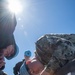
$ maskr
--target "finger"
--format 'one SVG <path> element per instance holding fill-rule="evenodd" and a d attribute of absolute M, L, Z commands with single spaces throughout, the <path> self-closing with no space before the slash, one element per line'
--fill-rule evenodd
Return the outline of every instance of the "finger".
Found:
<path fill-rule="evenodd" d="M 5 62 L 3 62 L 0 64 L 0 68 L 5 65 Z"/>
<path fill-rule="evenodd" d="M 3 59 L 4 59 L 4 55 L 2 55 L 1 57 L 0 55 L 0 60 Z"/>

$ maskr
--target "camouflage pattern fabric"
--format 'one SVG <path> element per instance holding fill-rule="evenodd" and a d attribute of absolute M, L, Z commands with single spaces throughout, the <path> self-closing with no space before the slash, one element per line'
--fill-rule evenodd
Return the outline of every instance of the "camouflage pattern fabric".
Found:
<path fill-rule="evenodd" d="M 51 36 L 55 36 L 59 37 L 64 38 L 71 41 L 74 45 L 75 47 L 75 34 L 47 34 Z"/>
<path fill-rule="evenodd" d="M 55 34 L 47 34 L 43 36 L 37 40 L 36 45 L 36 55 L 37 57 L 43 65 L 47 65 L 47 69 L 50 71 L 53 71 L 51 70 L 56 71 L 62 67 L 69 62 L 75 58 L 75 37 L 74 39 L 75 35 L 71 34 L 62 34 L 64 35 L 60 34 L 62 35 L 58 34 L 53 35 Z"/>

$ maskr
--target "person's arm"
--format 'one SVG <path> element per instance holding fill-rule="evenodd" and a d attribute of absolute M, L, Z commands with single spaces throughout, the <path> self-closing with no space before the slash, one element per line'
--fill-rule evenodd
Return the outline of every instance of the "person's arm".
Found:
<path fill-rule="evenodd" d="M 75 72 L 75 60 L 74 60 L 70 62 L 63 67 L 59 70 L 58 71 L 55 75 L 65 75 L 70 72 Z"/>
<path fill-rule="evenodd" d="M 19 73 L 21 65 L 23 64 L 23 61 L 21 61 L 17 63 L 13 69 L 13 73 L 16 75 Z"/>

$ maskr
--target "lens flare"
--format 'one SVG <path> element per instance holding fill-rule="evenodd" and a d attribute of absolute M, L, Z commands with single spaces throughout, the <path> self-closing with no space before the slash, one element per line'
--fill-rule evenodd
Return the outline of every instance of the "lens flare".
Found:
<path fill-rule="evenodd" d="M 9 5 L 8 7 L 10 11 L 16 13 L 17 14 L 21 12 L 22 12 L 22 6 L 20 1 L 18 0 L 10 0 L 8 1 Z"/>

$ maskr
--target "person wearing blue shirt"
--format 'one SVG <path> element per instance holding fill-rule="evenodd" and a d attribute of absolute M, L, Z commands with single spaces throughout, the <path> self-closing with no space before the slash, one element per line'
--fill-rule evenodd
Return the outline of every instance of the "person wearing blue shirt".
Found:
<path fill-rule="evenodd" d="M 30 60 L 31 55 L 31 51 L 30 50 L 26 50 L 24 53 L 24 59 L 16 64 L 14 68 L 13 67 L 13 71 L 14 75 L 19 75 L 20 73 L 20 68 L 22 65 L 26 65 L 23 63 L 26 63 L 26 61 Z M 25 68 L 25 67 L 24 66 L 24 68 Z M 23 73 L 23 72 L 22 71 L 22 73 Z"/>

